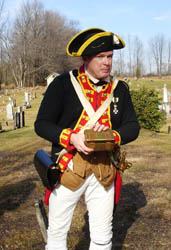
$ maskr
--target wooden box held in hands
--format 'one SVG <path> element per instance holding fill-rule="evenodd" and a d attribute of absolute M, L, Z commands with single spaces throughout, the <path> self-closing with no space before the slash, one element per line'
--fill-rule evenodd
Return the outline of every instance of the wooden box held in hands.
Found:
<path fill-rule="evenodd" d="M 90 148 L 92 148 L 96 151 L 113 151 L 114 149 L 114 136 L 112 132 L 112 130 L 108 129 L 109 130 L 98 132 L 94 132 L 96 131 L 89 129 L 91 130 L 86 130 L 84 131 L 85 135 L 85 145 Z"/>

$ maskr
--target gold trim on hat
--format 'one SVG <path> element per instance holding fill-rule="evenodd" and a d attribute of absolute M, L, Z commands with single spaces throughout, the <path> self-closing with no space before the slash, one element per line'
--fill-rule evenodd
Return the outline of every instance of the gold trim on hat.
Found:
<path fill-rule="evenodd" d="M 89 38 L 88 40 L 84 42 L 77 52 L 77 56 L 81 56 L 83 52 L 87 47 L 87 46 L 97 39 L 101 37 L 107 36 L 111 36 L 113 34 L 110 32 L 100 32 L 102 33 L 98 33 Z"/>
<path fill-rule="evenodd" d="M 121 37 L 114 33 L 110 32 L 106 32 L 105 30 L 98 28 L 90 28 L 85 30 L 81 32 L 80 32 L 73 37 L 68 44 L 66 48 L 66 51 L 69 56 L 73 56 L 78 57 L 82 56 L 83 51 L 87 48 L 88 44 L 89 45 L 95 40 L 101 37 L 106 36 L 111 36 L 111 35 L 115 36 L 120 40 L 118 41 L 122 44 L 123 48 L 125 47 L 125 43 L 122 39 Z M 79 51 L 74 52 L 70 52 L 69 49 L 70 46 L 75 39 L 82 34 L 88 31 L 90 31 L 91 30 L 99 30 L 100 32 L 96 34 L 95 34 L 88 39 L 88 40 L 84 42 L 78 50 Z M 113 44 L 117 45 L 118 44 L 113 41 Z"/>
<path fill-rule="evenodd" d="M 77 52 L 74 52 L 70 53 L 69 51 L 69 47 L 73 41 L 74 40 L 83 33 L 84 33 L 90 30 L 98 30 L 102 32 L 105 32 L 105 30 L 98 28 L 91 28 L 84 30 L 75 35 L 70 41 L 67 46 L 66 50 L 68 55 L 73 56 L 77 56 Z"/>

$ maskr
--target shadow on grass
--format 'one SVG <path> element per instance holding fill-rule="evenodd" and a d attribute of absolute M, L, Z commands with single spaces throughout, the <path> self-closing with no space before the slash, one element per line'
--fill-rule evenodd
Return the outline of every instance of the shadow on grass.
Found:
<path fill-rule="evenodd" d="M 123 245 L 124 240 L 127 234 L 128 230 L 131 226 L 140 216 L 137 211 L 141 208 L 145 206 L 147 203 L 146 198 L 143 191 L 141 189 L 141 184 L 136 182 L 137 183 L 134 183 L 123 185 L 122 190 L 120 201 L 118 206 L 114 214 L 113 225 L 113 245 L 112 250 L 121 250 Z M 88 218 L 88 214 L 86 212 L 85 217 L 85 225 L 83 228 L 82 233 L 82 237 L 76 247 L 75 250 L 88 250 L 90 241 L 89 232 Z"/>
<path fill-rule="evenodd" d="M 15 184 L 6 185 L 0 188 L 0 216 L 3 215 L 4 212 L 14 210 L 18 208 L 21 204 L 21 203 L 25 202 L 30 194 L 31 194 L 35 187 L 35 184 L 32 182 L 37 178 L 30 178 L 19 182 Z"/>
<path fill-rule="evenodd" d="M 2 154 L 0 159 L 2 167 L 1 166 L 0 173 L 1 177 L 4 176 L 8 177 L 7 176 L 12 174 L 12 172 L 22 171 L 23 173 L 23 170 L 30 171 L 30 166 L 33 171 L 34 169 L 33 160 L 34 156 L 35 155 L 29 152 L 19 153 L 18 154 L 14 152 L 15 153 Z"/>

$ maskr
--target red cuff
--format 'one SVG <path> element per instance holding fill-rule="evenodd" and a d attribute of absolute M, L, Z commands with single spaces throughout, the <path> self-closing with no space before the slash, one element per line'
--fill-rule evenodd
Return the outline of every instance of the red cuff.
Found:
<path fill-rule="evenodd" d="M 74 133 L 76 132 L 69 128 L 65 129 L 63 129 L 60 135 L 59 139 L 60 145 L 69 150 L 71 150 L 75 148 L 73 144 L 72 146 L 70 143 L 70 138 L 72 133 Z"/>
<path fill-rule="evenodd" d="M 114 136 L 115 146 L 118 147 L 120 146 L 121 140 L 120 134 L 116 131 L 114 130 L 112 130 L 112 132 Z"/>

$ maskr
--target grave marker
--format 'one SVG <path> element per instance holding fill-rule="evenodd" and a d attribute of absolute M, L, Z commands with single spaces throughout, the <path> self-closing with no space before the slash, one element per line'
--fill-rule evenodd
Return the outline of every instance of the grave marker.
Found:
<path fill-rule="evenodd" d="M 0 132 L 3 132 L 2 125 L 0 122 Z"/>
<path fill-rule="evenodd" d="M 162 108 L 166 113 L 168 117 L 170 114 L 170 109 L 169 98 L 169 94 L 167 90 L 167 86 L 168 85 L 164 84 L 163 91 L 163 101 Z"/>
<path fill-rule="evenodd" d="M 31 107 L 29 99 L 29 93 L 27 92 L 25 92 L 25 104 L 26 108 L 30 108 Z"/>
<path fill-rule="evenodd" d="M 7 116 L 7 120 L 13 120 L 14 118 L 14 116 L 13 107 L 11 103 L 9 103 L 6 107 Z"/>

